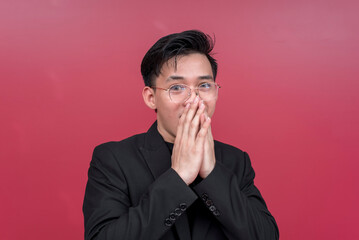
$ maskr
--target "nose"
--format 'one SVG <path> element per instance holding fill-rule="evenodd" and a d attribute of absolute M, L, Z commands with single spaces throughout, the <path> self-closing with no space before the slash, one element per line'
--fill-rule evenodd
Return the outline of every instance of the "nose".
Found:
<path fill-rule="evenodd" d="M 184 103 L 185 106 L 188 102 L 189 103 L 193 102 L 197 95 L 200 99 L 198 100 L 201 100 L 201 98 L 200 98 L 198 90 L 194 89 L 191 89 L 191 90 L 190 94 L 188 98 Z"/>

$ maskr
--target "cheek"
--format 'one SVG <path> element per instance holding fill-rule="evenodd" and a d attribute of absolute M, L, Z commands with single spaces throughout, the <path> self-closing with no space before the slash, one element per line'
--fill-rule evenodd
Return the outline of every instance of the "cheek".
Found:
<path fill-rule="evenodd" d="M 211 101 L 213 102 L 208 102 L 206 105 L 208 116 L 211 117 L 213 116 L 215 109 L 216 101 Z"/>
<path fill-rule="evenodd" d="M 162 114 L 164 117 L 173 123 L 175 120 L 176 122 L 177 125 L 177 120 L 179 119 L 183 112 L 180 105 L 175 104 L 171 103 L 166 103 L 161 106 Z"/>
<path fill-rule="evenodd" d="M 179 118 L 180 118 L 183 112 L 184 108 L 179 104 L 173 104 L 173 103 L 169 105 L 168 104 L 166 113 L 171 120 L 176 122 L 176 125 Z"/>

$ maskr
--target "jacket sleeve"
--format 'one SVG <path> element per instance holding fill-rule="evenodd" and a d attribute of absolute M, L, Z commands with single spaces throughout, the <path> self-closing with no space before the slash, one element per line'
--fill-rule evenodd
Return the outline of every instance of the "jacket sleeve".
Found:
<path fill-rule="evenodd" d="M 159 239 L 167 232 L 181 214 L 189 206 L 199 197 L 187 186 L 173 169 L 168 169 L 150 185 L 136 206 L 132 205 L 125 175 L 122 171 L 121 167 L 113 154 L 105 146 L 95 148 L 88 173 L 88 180 L 86 188 L 83 206 L 83 210 L 85 222 L 85 239 L 107 240 L 114 239 Z"/>
<path fill-rule="evenodd" d="M 229 239 L 246 239 L 269 240 L 279 239 L 279 232 L 275 220 L 270 213 L 259 191 L 254 184 L 255 173 L 251 165 L 249 157 L 247 153 L 240 151 L 241 155 L 237 161 L 241 163 L 230 167 L 223 162 L 217 162 L 214 169 L 209 175 L 193 188 L 208 209 L 217 219 L 220 222 L 222 230 Z"/>

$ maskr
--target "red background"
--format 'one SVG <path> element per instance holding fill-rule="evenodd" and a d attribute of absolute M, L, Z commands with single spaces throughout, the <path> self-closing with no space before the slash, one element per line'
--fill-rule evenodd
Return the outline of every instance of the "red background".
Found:
<path fill-rule="evenodd" d="M 136 133 L 146 131 L 155 119 L 155 113 L 144 105 L 141 94 L 143 84 L 140 73 L 140 63 L 145 53 L 158 38 L 170 33 L 191 29 L 200 29 L 216 36 L 215 55 L 219 63 L 218 83 L 222 85 L 213 124 L 214 137 L 220 140 L 229 143 L 249 152 L 257 175 L 255 183 L 260 189 L 280 228 L 281 239 L 358 239 L 359 191 L 358 183 L 359 91 L 359 36 L 358 1 L 312 1 L 247 0 L 243 1 L 181 1 L 53 0 L 3 0 L 0 4 L 0 128 L 1 132 L 0 203 L 0 238 L 5 240 L 26 239 L 83 239 L 82 203 L 89 164 L 94 146 L 106 141 L 122 139 Z"/>

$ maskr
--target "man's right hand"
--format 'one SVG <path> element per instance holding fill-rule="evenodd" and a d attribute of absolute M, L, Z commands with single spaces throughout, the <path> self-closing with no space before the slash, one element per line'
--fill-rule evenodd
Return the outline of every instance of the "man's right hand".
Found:
<path fill-rule="evenodd" d="M 172 167 L 186 183 L 188 185 L 192 183 L 198 175 L 204 156 L 204 147 L 205 139 L 209 129 L 211 120 L 208 117 L 203 124 L 200 124 L 201 115 L 204 114 L 205 105 L 204 105 L 203 101 L 200 101 L 198 95 L 193 102 L 187 104 L 184 111 L 179 120 L 179 124 L 177 128 L 177 132 L 172 154 Z"/>

